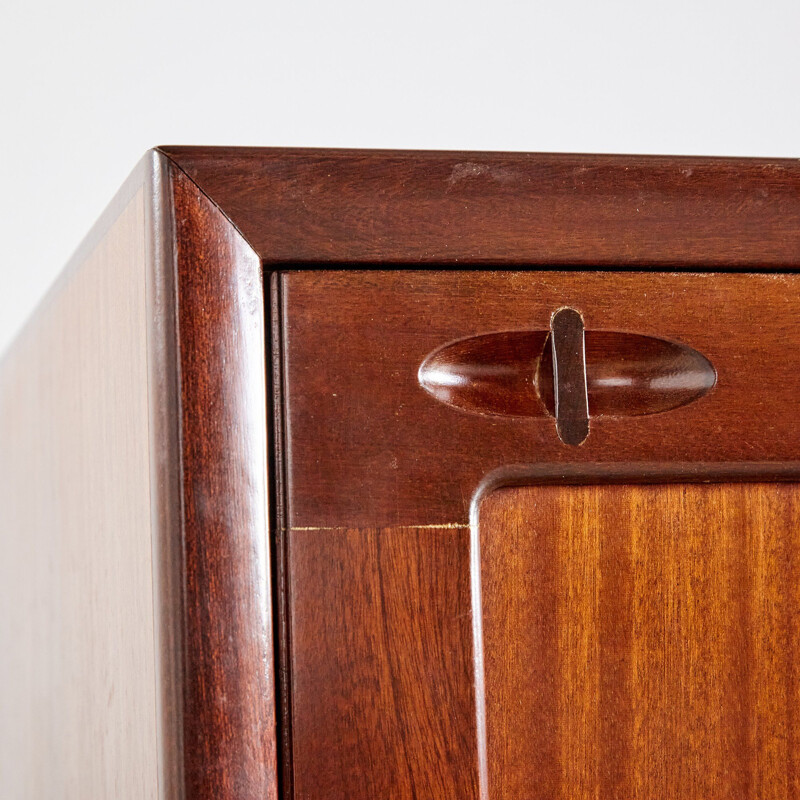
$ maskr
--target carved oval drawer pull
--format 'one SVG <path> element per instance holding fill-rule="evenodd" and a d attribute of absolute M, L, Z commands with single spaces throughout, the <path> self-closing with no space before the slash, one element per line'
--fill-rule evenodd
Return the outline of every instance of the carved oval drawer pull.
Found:
<path fill-rule="evenodd" d="M 581 315 L 572 309 L 561 309 L 552 316 L 551 330 L 509 331 L 476 336 L 448 344 L 431 353 L 419 367 L 419 384 L 437 400 L 476 414 L 528 417 L 554 416 L 562 442 L 579 445 L 588 435 L 590 417 L 644 415 L 664 412 L 691 403 L 709 392 L 716 383 L 716 372 L 710 361 L 699 352 L 683 344 L 649 336 L 609 330 L 584 330 Z"/>

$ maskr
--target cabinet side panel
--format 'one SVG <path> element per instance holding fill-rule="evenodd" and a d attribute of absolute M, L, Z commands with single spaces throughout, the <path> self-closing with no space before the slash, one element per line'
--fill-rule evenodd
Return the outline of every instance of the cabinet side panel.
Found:
<path fill-rule="evenodd" d="M 0 365 L 0 709 L 0 771 L 3 797 L 48 798 L 155 798 L 158 792 L 150 505 L 145 267 L 145 191 L 133 189 L 116 220 L 88 253 L 84 250 Z"/>

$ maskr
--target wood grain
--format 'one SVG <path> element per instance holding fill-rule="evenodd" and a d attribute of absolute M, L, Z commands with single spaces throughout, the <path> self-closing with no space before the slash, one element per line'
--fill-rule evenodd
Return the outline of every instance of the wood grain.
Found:
<path fill-rule="evenodd" d="M 145 220 L 146 195 L 141 171 L 136 171 L 92 236 L 0 364 L 0 599 L 0 781 L 3 796 L 11 798 L 153 798 L 159 797 L 152 552 L 148 418 L 148 373 Z"/>
<path fill-rule="evenodd" d="M 531 467 L 606 464 L 608 469 L 648 462 L 665 468 L 676 465 L 771 462 L 775 467 L 800 474 L 800 422 L 796 413 L 800 374 L 789 343 L 800 339 L 800 317 L 797 313 L 798 275 L 570 272 L 398 271 L 285 271 L 281 277 L 284 376 L 283 399 L 291 441 L 287 453 L 288 516 L 290 526 L 357 526 L 467 522 L 470 500 L 489 475 L 525 464 Z M 466 337 L 500 331 L 548 329 L 553 310 L 566 306 L 581 311 L 587 329 L 625 331 L 674 341 L 701 352 L 717 370 L 717 383 L 706 395 L 685 406 L 649 416 L 593 417 L 590 437 L 578 448 L 561 443 L 551 419 L 479 416 L 444 404 L 431 397 L 419 383 L 418 368 L 436 348 Z"/>
<path fill-rule="evenodd" d="M 491 492 L 481 501 L 474 545 L 479 548 L 488 765 L 488 798 L 530 797 L 533 785 L 540 798 L 796 798 L 799 794 L 800 622 L 796 613 L 800 599 L 800 500 L 797 484 L 683 485 L 663 486 L 519 487 Z"/>
<path fill-rule="evenodd" d="M 698 269 L 795 269 L 800 261 L 800 163 L 793 159 L 760 160 L 750 159 L 552 154 L 238 148 L 168 147 L 161 148 L 222 208 L 267 265 L 373 265 L 400 264 L 524 266 L 667 267 Z"/>
<path fill-rule="evenodd" d="M 371 530 L 295 530 L 290 532 L 292 711 L 294 796 L 306 800 L 357 800 L 423 798 L 434 800 L 477 798 L 477 756 L 472 661 L 468 557 L 469 535 L 467 528 L 408 529 Z"/>
<path fill-rule="evenodd" d="M 220 212 L 180 170 L 170 171 L 170 185 L 173 201 L 177 351 L 179 383 L 180 485 L 175 502 L 180 509 L 181 591 L 184 614 L 182 636 L 182 754 L 186 796 L 198 800 L 277 798 L 277 786 L 273 633 L 270 577 L 267 456 L 266 345 L 264 298 L 259 259 Z"/>

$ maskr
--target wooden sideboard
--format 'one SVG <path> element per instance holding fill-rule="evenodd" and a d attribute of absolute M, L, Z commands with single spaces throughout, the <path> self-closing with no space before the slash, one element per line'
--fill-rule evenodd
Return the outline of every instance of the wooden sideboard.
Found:
<path fill-rule="evenodd" d="M 162 798 L 166 800 L 475 800 L 800 798 L 800 193 L 800 161 L 702 158 L 164 147 L 147 153 L 0 364 L 0 786 L 8 798 Z"/>

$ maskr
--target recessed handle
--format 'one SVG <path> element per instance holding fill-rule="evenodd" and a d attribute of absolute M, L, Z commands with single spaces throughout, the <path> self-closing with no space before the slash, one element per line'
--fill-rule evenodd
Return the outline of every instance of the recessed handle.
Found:
<path fill-rule="evenodd" d="M 579 444 L 588 436 L 592 418 L 636 416 L 663 413 L 694 402 L 714 388 L 717 374 L 709 359 L 688 345 L 647 335 L 609 330 L 585 329 L 582 315 L 576 310 L 564 308 L 553 313 L 550 330 L 519 330 L 479 335 L 449 343 L 431 353 L 421 365 L 418 376 L 421 386 L 439 401 L 471 413 L 496 416 L 529 417 L 555 417 L 558 436 L 567 444 Z"/>

